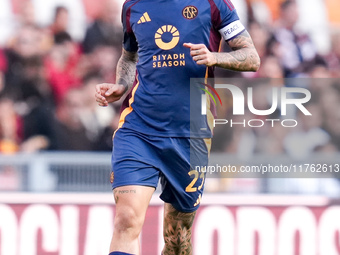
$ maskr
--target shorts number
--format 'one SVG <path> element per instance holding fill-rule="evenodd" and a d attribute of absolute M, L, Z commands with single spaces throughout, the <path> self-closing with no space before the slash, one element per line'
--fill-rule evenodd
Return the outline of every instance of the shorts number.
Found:
<path fill-rule="evenodd" d="M 199 172 L 196 170 L 192 170 L 188 173 L 190 177 L 191 176 L 194 176 L 194 178 L 186 188 L 185 191 L 188 192 L 195 192 L 203 187 L 205 175 L 203 171 L 199 176 Z M 201 185 L 198 187 L 194 187 L 198 179 L 198 178 L 202 179 Z"/>

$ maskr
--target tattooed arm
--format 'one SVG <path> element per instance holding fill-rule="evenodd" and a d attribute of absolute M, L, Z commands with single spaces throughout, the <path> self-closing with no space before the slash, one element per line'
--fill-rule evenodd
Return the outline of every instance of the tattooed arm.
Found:
<path fill-rule="evenodd" d="M 96 85 L 96 92 L 95 96 L 96 100 L 100 106 L 106 106 L 110 103 L 119 100 L 130 87 L 133 83 L 135 76 L 136 65 L 138 57 L 136 52 L 129 52 L 124 49 L 123 48 L 122 53 L 117 65 L 116 78 L 116 84 L 105 83 Z"/>
<path fill-rule="evenodd" d="M 122 49 L 122 54 L 118 62 L 117 67 L 116 75 L 117 79 L 117 84 L 121 84 L 125 87 L 125 91 L 127 91 L 132 84 L 133 84 L 135 76 L 136 65 L 138 57 L 136 52 L 129 52 L 124 49 Z"/>
<path fill-rule="evenodd" d="M 232 50 L 232 52 L 226 53 L 222 53 L 210 52 L 204 44 L 197 44 L 185 43 L 184 46 L 190 48 L 190 53 L 196 63 L 200 65 L 215 66 L 236 71 L 257 71 L 260 65 L 260 59 L 249 34 L 247 31 L 245 31 L 233 39 L 231 39 L 228 43 Z"/>
<path fill-rule="evenodd" d="M 247 31 L 246 31 L 241 34 L 228 42 L 228 46 L 229 45 L 233 51 L 229 53 L 212 53 L 215 57 L 216 61 L 215 65 L 224 68 L 237 71 L 257 71 L 260 65 L 260 59 L 249 34 Z"/>

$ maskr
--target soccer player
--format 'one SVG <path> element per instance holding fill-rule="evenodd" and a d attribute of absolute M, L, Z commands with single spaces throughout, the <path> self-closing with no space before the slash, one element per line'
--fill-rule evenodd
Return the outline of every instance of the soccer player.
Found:
<path fill-rule="evenodd" d="M 203 190 L 205 175 L 195 170 L 195 166 L 207 166 L 212 131 L 209 125 L 212 114 L 202 115 L 193 126 L 190 114 L 190 78 L 212 77 L 214 66 L 239 71 L 258 71 L 260 60 L 249 35 L 240 21 L 232 3 L 228 0 L 128 0 L 123 4 L 122 19 L 124 32 L 123 51 L 117 67 L 116 84 L 97 84 L 96 89 L 96 100 L 100 106 L 106 106 L 110 103 L 119 100 L 126 92 L 127 94 L 122 106 L 119 126 L 114 135 L 113 144 L 111 181 L 116 205 L 114 224 L 114 231 L 110 247 L 110 255 L 140 254 L 138 237 L 142 227 L 148 205 L 159 180 L 163 183 L 160 197 L 164 202 L 164 247 L 162 255 L 192 254 L 191 237 L 191 229 L 195 214 L 199 206 Z M 232 50 L 230 53 L 218 53 L 221 38 L 227 41 Z"/>

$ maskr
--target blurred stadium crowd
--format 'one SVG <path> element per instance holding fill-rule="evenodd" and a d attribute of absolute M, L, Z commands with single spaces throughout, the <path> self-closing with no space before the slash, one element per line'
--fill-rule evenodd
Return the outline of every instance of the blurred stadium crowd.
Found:
<path fill-rule="evenodd" d="M 0 153 L 31 152 L 46 150 L 111 151 L 111 138 L 118 122 L 120 102 L 104 109 L 97 107 L 94 98 L 94 86 L 98 83 L 115 81 L 115 67 L 121 51 L 122 31 L 119 20 L 121 1 L 115 0 L 101 1 L 101 9 L 93 19 L 88 19 L 88 25 L 82 38 L 74 38 L 69 30 L 70 24 L 70 10 L 64 6 L 55 6 L 53 20 L 48 26 L 37 25 L 34 6 L 30 0 L 21 0 L 15 16 L 15 31 L 2 43 L 0 51 Z M 316 151 L 340 151 L 340 82 L 333 82 L 340 77 L 340 22 L 338 12 L 340 8 L 338 1 L 326 0 L 305 1 L 255 0 L 242 1 L 234 0 L 236 7 L 238 2 L 243 2 L 245 11 L 244 20 L 262 60 L 262 66 L 257 73 L 238 73 L 221 70 L 216 70 L 217 77 L 273 78 L 269 86 L 286 86 L 284 78 L 309 78 L 318 82 L 309 82 L 305 85 L 312 93 L 312 99 L 308 106 L 313 113 L 313 117 L 296 116 L 302 124 L 291 133 L 279 126 L 273 128 L 248 128 L 229 130 L 227 136 L 225 130 L 217 129 L 213 151 L 225 151 L 236 154 L 241 150 L 244 156 L 259 153 L 283 153 L 304 155 Z M 321 13 L 302 23 L 299 14 L 305 8 L 309 9 L 314 2 L 323 7 L 316 10 Z M 255 103 L 267 110 L 271 103 L 266 97 L 267 85 L 256 94 Z M 320 27 L 316 26 L 311 31 L 303 31 L 306 24 L 320 22 Z M 226 118 L 229 114 L 228 109 L 224 109 Z M 229 50 L 225 44 L 225 51 Z"/>

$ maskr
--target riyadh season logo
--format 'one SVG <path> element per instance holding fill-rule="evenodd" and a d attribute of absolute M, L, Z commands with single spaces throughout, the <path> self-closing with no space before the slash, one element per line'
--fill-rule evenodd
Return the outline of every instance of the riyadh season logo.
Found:
<path fill-rule="evenodd" d="M 155 44 L 161 49 L 165 51 L 160 54 L 152 56 L 152 67 L 155 68 L 179 67 L 182 67 L 186 65 L 185 57 L 185 53 L 178 52 L 174 53 L 172 52 L 167 53 L 166 51 L 168 51 L 174 48 L 178 45 L 180 38 L 180 33 L 176 27 L 172 25 L 164 25 L 157 30 L 155 34 Z"/>
<path fill-rule="evenodd" d="M 155 36 L 155 42 L 156 44 L 160 49 L 167 50 L 173 49 L 178 43 L 180 39 L 180 34 L 176 27 L 171 25 L 164 25 L 156 31 Z"/>
<path fill-rule="evenodd" d="M 269 109 L 263 110 L 256 109 L 254 106 L 254 92 L 252 87 L 248 87 L 246 95 L 243 92 L 239 87 L 229 84 L 216 84 L 214 88 L 207 84 L 202 83 L 206 88 L 199 88 L 205 92 L 201 97 L 201 115 L 207 115 L 207 95 L 214 101 L 216 107 L 217 103 L 216 100 L 212 93 L 207 88 L 209 88 L 215 95 L 218 99 L 222 107 L 222 101 L 220 96 L 215 89 L 227 89 L 232 95 L 232 107 L 233 116 L 244 116 L 246 106 L 249 112 L 257 116 L 269 116 L 279 109 L 281 116 L 286 117 L 288 114 L 287 107 L 295 107 L 295 110 L 301 111 L 304 115 L 309 116 L 313 115 L 303 106 L 310 101 L 311 97 L 310 91 L 304 88 L 292 87 L 283 87 L 281 88 L 273 87 L 271 95 L 271 105 Z M 271 126 L 272 127 L 279 123 L 284 127 L 296 127 L 299 122 L 295 119 L 263 119 L 265 118 L 257 119 L 244 120 L 238 118 L 237 122 L 231 119 L 214 119 L 213 126 L 220 125 L 229 125 L 230 127 L 239 126 L 260 127 L 264 126 L 267 121 Z"/>

